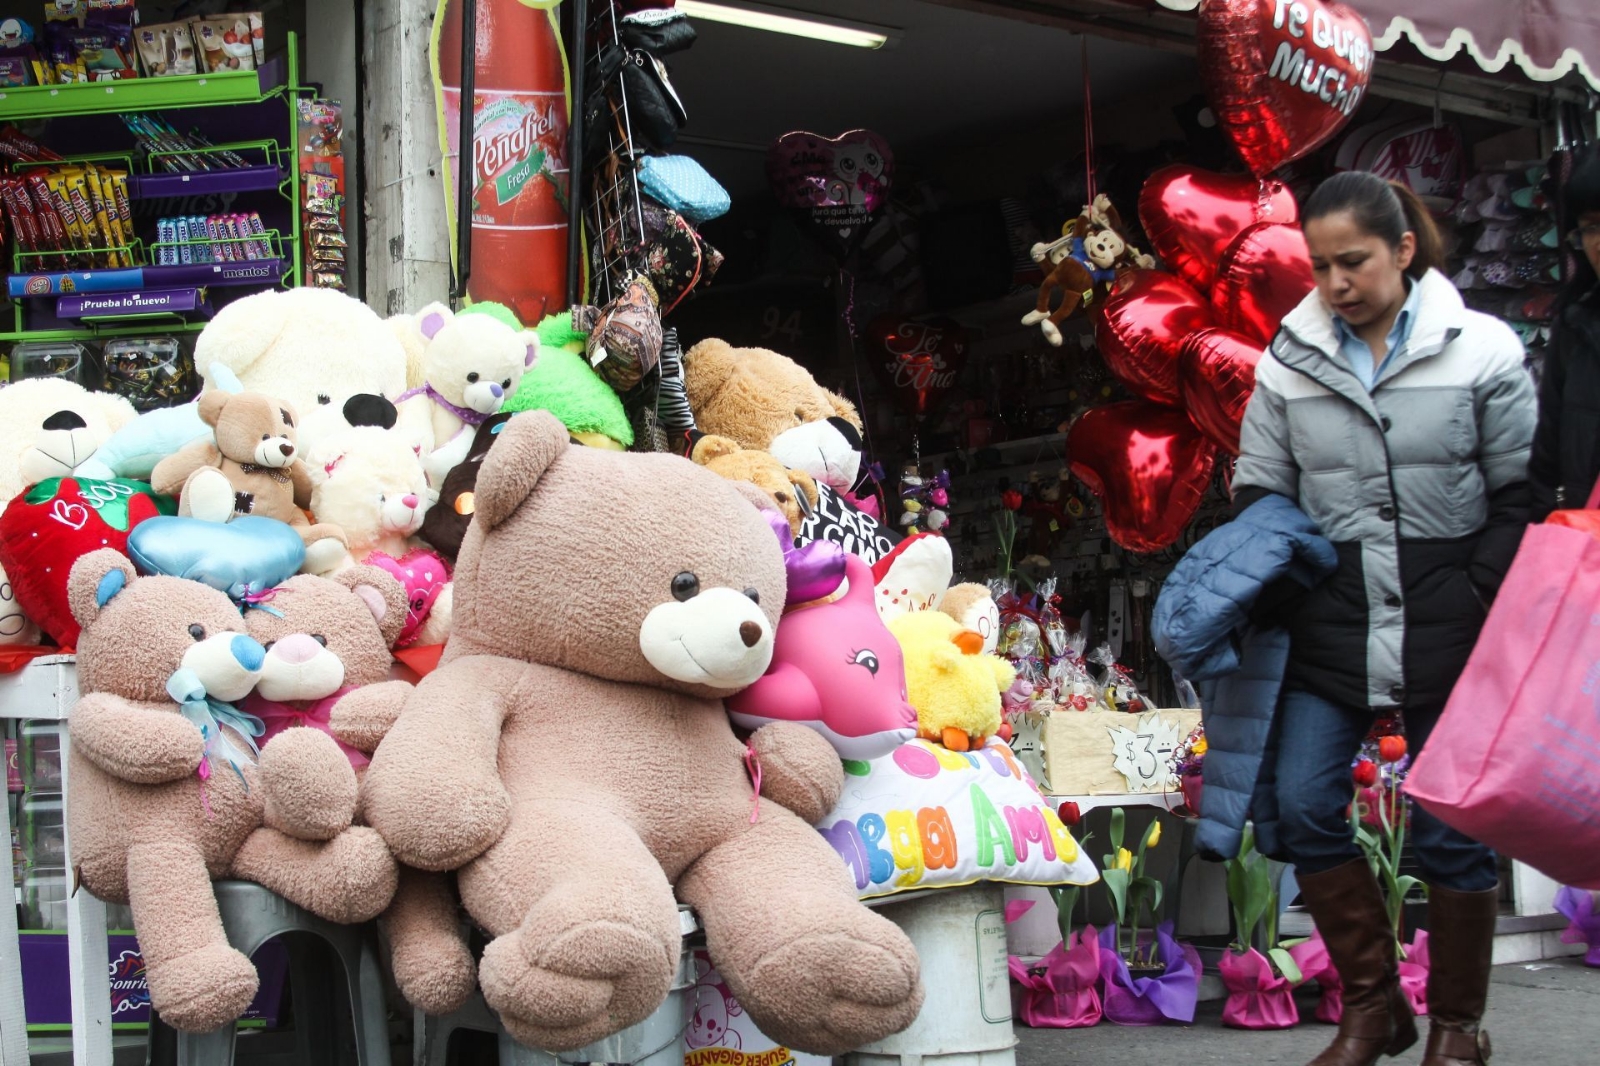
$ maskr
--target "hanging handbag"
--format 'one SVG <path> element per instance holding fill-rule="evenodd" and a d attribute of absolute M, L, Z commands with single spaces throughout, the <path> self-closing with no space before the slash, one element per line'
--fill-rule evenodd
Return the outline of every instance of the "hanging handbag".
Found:
<path fill-rule="evenodd" d="M 645 145 L 665 148 L 675 142 L 677 131 L 688 122 L 687 112 L 671 82 L 665 65 L 660 59 L 641 49 L 634 49 L 627 52 L 621 71 L 621 77 L 631 131 L 636 141 L 643 140 Z M 638 150 L 645 146 L 635 143 L 634 148 Z"/>
<path fill-rule="evenodd" d="M 706 242 L 680 214 L 647 198 L 642 207 L 646 245 L 642 254 L 642 269 L 654 285 L 660 300 L 661 313 L 665 316 L 696 290 L 709 284 L 723 262 L 723 255 Z"/>
<path fill-rule="evenodd" d="M 670 8 L 661 7 L 641 11 L 625 16 L 619 26 L 619 35 L 623 44 L 630 49 L 643 49 L 658 57 L 685 50 L 694 44 L 697 38 L 696 31 L 685 14 Z"/>
<path fill-rule="evenodd" d="M 628 283 L 623 293 L 604 307 L 578 306 L 572 309 L 572 326 L 575 331 L 588 333 L 586 350 L 591 366 L 617 393 L 625 393 L 637 387 L 658 365 L 662 352 L 663 332 L 655 289 L 645 278 L 635 278 Z"/>
<path fill-rule="evenodd" d="M 641 189 L 658 202 L 677 212 L 693 225 L 697 226 L 726 214 L 731 208 L 731 198 L 724 188 L 693 158 L 681 155 L 647 156 L 639 161 L 638 174 Z"/>

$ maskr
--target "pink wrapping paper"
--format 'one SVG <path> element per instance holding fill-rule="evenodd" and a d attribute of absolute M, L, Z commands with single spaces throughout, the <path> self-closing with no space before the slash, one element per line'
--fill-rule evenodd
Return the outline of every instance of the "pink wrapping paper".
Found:
<path fill-rule="evenodd" d="M 1010 975 L 1019 986 L 1015 1016 L 1026 1025 L 1037 1028 L 1077 1028 L 1094 1026 L 1101 1020 L 1103 1011 L 1099 988 L 1099 970 L 1100 948 L 1095 930 L 1091 927 L 1079 931 L 1070 949 L 1059 943 L 1042 960 L 1030 966 L 1014 956 L 1009 959 Z"/>
<path fill-rule="evenodd" d="M 1253 948 L 1242 954 L 1224 952 L 1219 964 L 1221 976 L 1229 994 L 1222 1017 L 1224 1025 L 1236 1028 L 1258 1030 L 1286 1029 L 1299 1024 L 1299 1014 L 1293 995 L 1294 985 L 1286 978 L 1276 974 L 1267 958 Z"/>
<path fill-rule="evenodd" d="M 1315 933 L 1311 939 L 1290 950 L 1306 981 L 1315 980 L 1322 989 L 1322 998 L 1315 1013 L 1316 1020 L 1337 1025 L 1343 1016 L 1342 983 L 1328 955 L 1320 933 Z M 1429 962 L 1426 931 L 1419 930 L 1413 941 L 1406 949 L 1406 956 L 1399 964 L 1400 984 L 1414 1015 L 1420 1018 L 1427 1016 L 1426 996 Z"/>
<path fill-rule="evenodd" d="M 1406 947 L 1406 957 L 1399 963 L 1400 983 L 1415 1016 L 1419 1018 L 1427 1016 L 1427 988 L 1429 961 L 1426 931 L 1418 930 L 1412 943 Z"/>

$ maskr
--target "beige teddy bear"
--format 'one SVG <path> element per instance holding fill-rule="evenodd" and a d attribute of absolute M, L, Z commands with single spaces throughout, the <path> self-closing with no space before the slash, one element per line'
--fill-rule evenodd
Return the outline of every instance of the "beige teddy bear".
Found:
<path fill-rule="evenodd" d="M 331 738 L 312 729 L 290 729 L 256 754 L 253 723 L 232 708 L 260 679 L 264 653 L 227 596 L 196 581 L 167 577 L 139 577 L 122 554 L 107 548 L 81 557 L 72 567 L 67 595 L 80 626 L 78 676 L 82 696 L 73 709 L 69 811 L 72 866 L 87 889 L 103 900 L 131 904 L 153 1007 L 176 1029 L 208 1032 L 240 1016 L 258 991 L 254 964 L 226 941 L 210 881 L 229 876 L 253 880 L 330 921 L 368 921 L 388 906 L 397 885 L 397 868 L 377 832 L 351 825 L 357 798 L 355 771 Z"/>
<path fill-rule="evenodd" d="M 766 493 L 788 521 L 792 532 L 798 537 L 804 519 L 819 503 L 816 481 L 804 470 L 788 469 L 768 452 L 742 448 L 729 438 L 703 434 L 696 440 L 690 452 L 691 460 L 730 481 L 750 483 Z"/>
<path fill-rule="evenodd" d="M 577 1049 L 647 1018 L 665 1000 L 681 950 L 678 901 L 696 908 L 713 962 L 763 1032 L 786 1046 L 819 1054 L 841 1053 L 902 1029 L 914 1020 L 924 998 L 917 955 L 904 933 L 857 902 L 852 879 L 824 839 L 788 806 L 753 796 L 744 743 L 736 739 L 721 699 L 758 680 L 768 666 L 786 584 L 781 544 L 751 501 L 762 498 L 675 456 L 614 453 L 569 445 L 569 432 L 547 412 L 512 417 L 486 456 L 475 487 L 475 513 L 458 558 L 455 626 L 440 667 L 422 681 L 373 757 L 363 789 L 367 815 L 404 864 L 432 871 L 455 870 L 465 910 L 491 936 L 478 972 L 485 999 L 518 1042 L 556 1052 Z M 792 722 L 761 728 L 750 741 L 780 802 L 825 812 L 844 785 L 839 761 L 820 735 Z M 453 961 L 412 957 L 395 971 L 402 990 L 448 982 Z M 648 512 L 621 523 L 595 500 L 651 499 Z"/>

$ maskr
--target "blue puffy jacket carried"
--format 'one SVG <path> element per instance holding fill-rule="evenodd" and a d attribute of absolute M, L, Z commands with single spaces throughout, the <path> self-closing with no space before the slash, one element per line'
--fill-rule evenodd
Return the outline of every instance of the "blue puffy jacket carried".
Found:
<path fill-rule="evenodd" d="M 1201 697 L 1208 748 L 1204 761 L 1203 811 L 1196 839 L 1197 851 L 1213 859 L 1236 857 L 1247 818 L 1254 822 L 1257 845 L 1264 855 L 1276 853 L 1275 736 L 1273 727 L 1289 653 L 1289 633 L 1285 628 L 1251 622 L 1268 600 L 1279 598 L 1285 588 L 1311 589 L 1338 568 L 1335 549 L 1291 499 L 1270 493 L 1247 508 L 1233 521 L 1209 534 L 1185 555 L 1164 584 L 1153 614 L 1153 632 L 1158 653 L 1178 674 L 1194 683 Z"/>

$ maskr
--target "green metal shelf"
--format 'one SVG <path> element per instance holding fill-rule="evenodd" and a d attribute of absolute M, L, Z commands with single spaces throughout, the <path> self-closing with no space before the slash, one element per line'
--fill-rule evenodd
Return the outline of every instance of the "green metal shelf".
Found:
<path fill-rule="evenodd" d="M 180 109 L 260 102 L 282 92 L 282 86 L 263 91 L 258 71 L 242 71 L 58 85 L 25 86 L 0 90 L 0 121 Z"/>

